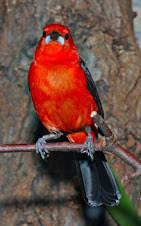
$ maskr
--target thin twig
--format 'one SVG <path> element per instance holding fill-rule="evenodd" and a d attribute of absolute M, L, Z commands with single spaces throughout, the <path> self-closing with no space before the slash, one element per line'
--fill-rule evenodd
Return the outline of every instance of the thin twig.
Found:
<path fill-rule="evenodd" d="M 65 152 L 72 152 L 72 151 L 76 152 L 80 152 L 84 144 L 85 143 L 79 143 L 63 142 L 60 142 L 56 143 L 49 143 L 45 144 L 46 147 L 49 152 L 54 152 L 58 151 Z M 10 144 L 8 145 L 0 145 L 0 153 L 5 153 L 22 152 L 35 152 L 35 144 Z M 105 145 L 105 141 L 96 141 L 94 144 L 94 150 L 96 151 L 100 151 Z M 88 147 L 84 148 L 87 149 L 87 148 Z"/>
<path fill-rule="evenodd" d="M 100 129 L 105 137 L 106 141 L 106 145 L 104 148 L 104 150 L 110 152 L 121 159 L 126 163 L 136 170 L 136 172 L 132 174 L 127 175 L 122 178 L 122 182 L 124 182 L 141 175 L 141 161 L 138 159 L 124 148 L 117 143 L 112 132 L 107 125 L 104 120 L 97 112 L 93 111 L 91 114 L 91 118 L 93 119 L 94 123 L 98 124 L 97 125 Z"/>

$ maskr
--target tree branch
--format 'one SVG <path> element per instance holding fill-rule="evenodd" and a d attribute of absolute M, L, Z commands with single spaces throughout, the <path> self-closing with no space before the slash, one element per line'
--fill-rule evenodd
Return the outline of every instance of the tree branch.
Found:
<path fill-rule="evenodd" d="M 112 132 L 107 125 L 104 120 L 97 112 L 93 111 L 91 114 L 91 117 L 96 124 L 100 129 L 105 137 L 106 143 L 104 149 L 104 151 L 110 152 L 121 159 L 126 163 L 136 170 L 136 172 L 135 173 L 124 176 L 121 181 L 124 182 L 141 175 L 141 161 L 138 159 L 124 148 L 117 143 Z"/>
<path fill-rule="evenodd" d="M 80 152 L 81 148 L 82 148 L 84 143 L 79 143 L 63 142 L 59 142 L 57 143 L 49 143 L 45 144 L 45 145 L 49 152 L 54 152 L 58 151 L 65 152 L 71 152 L 73 151 L 81 153 Z M 8 145 L 0 145 L 0 153 L 5 153 L 22 152 L 35 152 L 36 149 L 35 144 L 12 144 Z M 94 149 L 95 151 L 99 151 L 105 146 L 105 142 L 101 141 L 98 141 L 94 143 Z M 85 149 L 87 150 L 87 146 Z"/>
<path fill-rule="evenodd" d="M 91 116 L 93 120 L 97 125 L 103 133 L 105 137 L 105 141 L 95 141 L 94 144 L 94 150 L 96 151 L 100 151 L 104 152 L 111 153 L 123 160 L 126 163 L 136 170 L 135 173 L 124 176 L 124 177 L 121 182 L 124 182 L 141 175 L 141 161 L 138 159 L 124 148 L 117 143 L 112 132 L 107 125 L 102 117 L 96 112 L 92 112 Z M 45 144 L 49 152 L 61 151 L 66 152 L 70 152 L 74 151 L 79 153 L 83 146 L 83 143 L 76 143 L 64 142 L 60 142 L 58 143 L 49 143 Z M 0 145 L 0 153 L 4 153 L 23 152 L 35 152 L 35 144 L 11 144 L 9 145 Z M 87 148 L 88 147 L 84 148 L 87 149 Z"/>

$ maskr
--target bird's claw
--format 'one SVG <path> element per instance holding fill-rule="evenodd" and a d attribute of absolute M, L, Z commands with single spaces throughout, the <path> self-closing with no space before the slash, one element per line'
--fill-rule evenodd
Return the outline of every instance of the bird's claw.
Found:
<path fill-rule="evenodd" d="M 45 159 L 49 158 L 49 152 L 46 147 L 45 144 L 46 144 L 46 140 L 42 137 L 41 138 L 40 137 L 36 143 L 36 153 L 40 153 L 41 157 L 41 158 L 45 160 Z"/>
<path fill-rule="evenodd" d="M 91 159 L 92 161 L 94 158 L 94 152 L 93 143 L 93 139 L 90 133 L 87 137 L 86 141 L 85 141 L 83 146 L 81 150 L 81 153 L 87 153 L 87 154 Z M 87 146 L 88 148 L 85 150 L 85 149 Z"/>
<path fill-rule="evenodd" d="M 39 138 L 37 142 L 36 143 L 36 153 L 40 153 L 40 154 L 42 158 L 42 159 L 47 160 L 48 157 L 49 159 L 49 153 L 48 149 L 47 149 L 45 144 L 47 143 L 45 142 L 53 139 L 57 139 L 63 134 L 59 131 L 57 131 L 51 134 L 44 135 L 43 137 Z"/>

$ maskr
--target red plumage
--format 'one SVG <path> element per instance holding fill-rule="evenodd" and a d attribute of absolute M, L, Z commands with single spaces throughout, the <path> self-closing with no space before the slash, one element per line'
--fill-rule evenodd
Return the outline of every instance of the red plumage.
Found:
<path fill-rule="evenodd" d="M 53 30 L 57 30 L 65 39 L 65 35 L 67 32 L 69 36 L 69 40 L 65 40 L 65 44 L 63 45 L 56 41 L 52 41 L 47 44 L 45 43 L 45 39 L 46 38 L 42 37 L 37 46 L 35 53 L 33 62 L 30 67 L 28 80 L 29 82 L 29 86 L 33 102 L 39 117 L 44 126 L 51 132 L 52 131 L 60 130 L 66 133 L 71 141 L 82 142 L 86 140 L 87 135 L 84 130 L 85 125 L 92 126 L 93 122 L 90 117 L 91 111 L 97 111 L 97 107 L 95 102 L 93 98 L 87 88 L 86 76 L 80 64 L 80 59 L 78 54 L 77 49 L 72 39 L 69 29 L 64 26 L 60 25 L 49 25 L 44 28 L 46 32 L 46 36 L 52 32 Z"/>

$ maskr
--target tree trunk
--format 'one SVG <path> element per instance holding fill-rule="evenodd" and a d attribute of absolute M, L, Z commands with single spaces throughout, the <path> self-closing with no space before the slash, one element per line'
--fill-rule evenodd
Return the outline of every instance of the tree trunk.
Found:
<path fill-rule="evenodd" d="M 141 75 L 141 55 L 134 36 L 133 29 L 133 16 L 130 0 L 98 0 L 71 0 L 67 1 L 63 0 L 41 1 L 34 0 L 30 1 L 22 0 L 17 1 L 3 0 L 0 3 L 1 38 L 0 65 L 0 104 L 1 108 L 0 115 L 0 125 L 1 130 L 0 143 L 34 143 L 41 134 L 43 127 L 37 117 L 33 106 L 28 88 L 27 77 L 29 68 L 34 52 L 36 45 L 42 34 L 44 26 L 51 23 L 60 23 L 69 27 L 80 54 L 86 62 L 97 85 L 105 114 L 105 118 L 120 144 L 124 146 L 131 152 L 138 157 L 140 152 L 141 146 L 140 142 L 141 132 L 140 115 L 141 117 Z M 85 216 L 85 211 L 86 207 L 77 188 L 77 180 L 75 166 L 73 159 L 73 155 L 67 153 L 63 154 L 59 153 L 51 154 L 48 164 L 35 154 L 29 153 L 17 153 L 15 154 L 1 154 L 0 163 L 0 176 L 1 174 L 0 187 L 1 192 L 0 201 L 0 219 L 1 225 L 54 225 L 90 225 Z M 139 205 L 139 179 L 136 179 L 123 185 L 127 193 L 138 211 L 141 209 Z M 115 157 L 115 162 L 111 164 L 120 179 L 126 174 L 132 172 L 132 169 L 122 161 Z M 111 218 L 106 215 L 107 222 L 106 225 L 114 225 Z M 113 160 L 113 155 L 109 160 Z"/>

